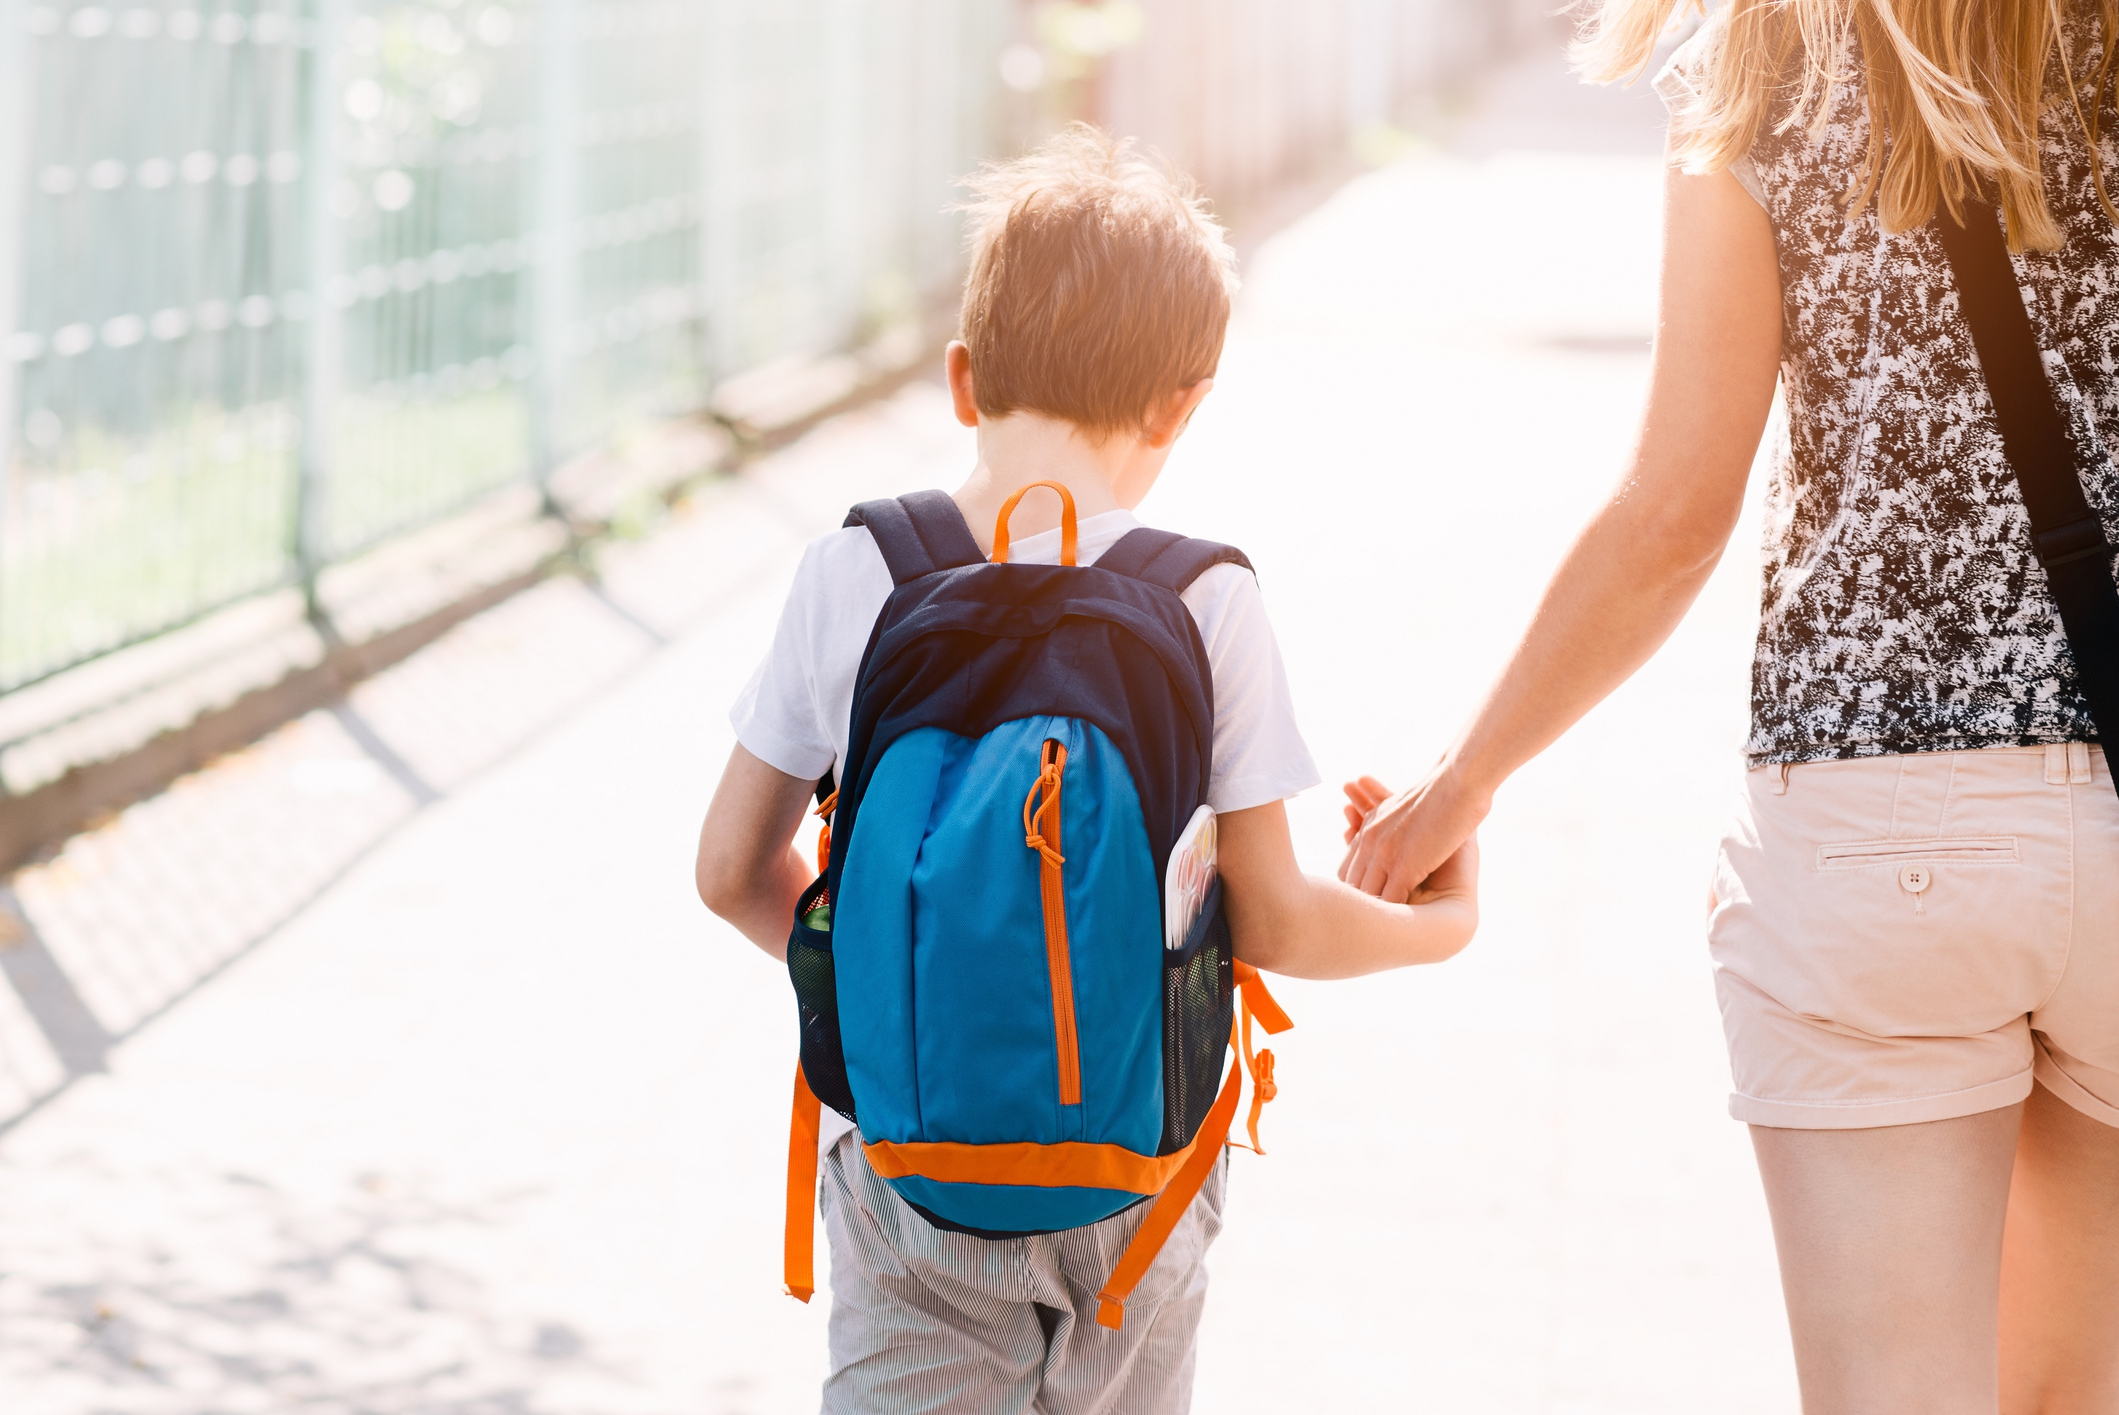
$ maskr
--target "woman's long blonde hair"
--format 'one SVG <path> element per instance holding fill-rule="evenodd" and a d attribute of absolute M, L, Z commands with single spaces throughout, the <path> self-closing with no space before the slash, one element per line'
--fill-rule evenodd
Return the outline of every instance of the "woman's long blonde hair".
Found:
<path fill-rule="evenodd" d="M 1849 33 L 1858 38 L 1871 122 L 1867 157 L 1846 190 L 1850 217 L 1875 198 L 1885 231 L 1899 232 L 1928 222 L 1940 201 L 1954 217 L 1982 177 L 1998 186 L 2013 246 L 2055 250 L 2063 239 L 2047 200 L 2036 136 L 2047 59 L 2058 50 L 2078 123 L 2085 133 L 2098 199 L 2116 224 L 2119 214 L 2107 196 L 2096 150 L 2098 109 L 2112 66 L 2119 0 L 2092 0 L 2099 10 L 2103 53 L 2094 75 L 2078 73 L 2062 32 L 2060 0 L 1730 0 L 1710 14 L 1695 98 L 1673 117 L 1672 156 L 1688 173 L 1721 170 L 1747 153 L 1770 120 L 1776 133 L 1800 126 L 1821 131 L 1838 87 L 1848 80 Z M 1596 82 L 1638 77 L 1672 24 L 1706 0 L 1584 0 L 1589 17 L 1576 48 L 1577 64 Z"/>

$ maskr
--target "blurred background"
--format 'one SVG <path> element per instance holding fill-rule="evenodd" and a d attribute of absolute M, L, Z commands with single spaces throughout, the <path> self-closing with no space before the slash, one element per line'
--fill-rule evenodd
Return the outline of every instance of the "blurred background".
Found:
<path fill-rule="evenodd" d="M 1453 0 L 1160 0 L 656 0 L 371 4 L 350 0 L 218 9 L 3 1 L 0 145 L 0 468 L 0 691 L 13 690 L 260 593 L 295 586 L 328 618 L 331 568 L 510 484 L 555 496 L 554 475 L 580 455 L 711 405 L 716 390 L 760 367 L 856 350 L 898 365 L 928 350 L 960 266 L 954 178 L 1076 116 L 1143 137 L 1236 207 L 1360 141 L 1375 149 L 1520 31 L 1529 7 Z M 847 392 L 867 369 L 824 372 Z"/>
<path fill-rule="evenodd" d="M 792 1027 L 784 973 L 698 907 L 688 868 L 698 821 L 730 742 L 726 710 L 767 644 L 799 550 L 858 500 L 961 480 L 972 452 L 935 379 L 962 269 L 956 178 L 1078 117 L 1143 140 L 1197 177 L 1236 236 L 1245 280 L 1221 373 L 1143 515 L 1243 546 L 1260 569 L 1307 737 L 1330 782 L 1369 769 L 1400 782 L 1434 757 L 1508 649 L 1550 564 L 1618 471 L 1649 366 L 1663 113 L 1649 92 L 1580 87 L 1543 0 L 572 0 L 187 8 L 0 0 L 0 1409 L 11 1415 L 762 1415 L 816 1408 L 826 1310 L 780 1297 L 778 1252 Z M 1755 567 L 1751 522 L 1669 651 L 1510 787 L 1488 825 L 1482 939 L 1456 963 L 1345 986 L 1293 985 L 1265 1159 L 1239 1155 L 1200 1355 L 1201 1411 L 1784 1412 L 1796 1404 L 1764 1212 L 1727 1085 L 1699 919 L 1743 724 Z M 1304 864 L 1338 862 L 1336 791 L 1291 803 Z"/>

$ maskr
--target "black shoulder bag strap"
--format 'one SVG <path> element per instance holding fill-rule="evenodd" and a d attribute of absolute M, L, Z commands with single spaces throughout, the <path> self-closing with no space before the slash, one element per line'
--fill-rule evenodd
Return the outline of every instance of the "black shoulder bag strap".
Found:
<path fill-rule="evenodd" d="M 2102 524 L 2083 493 L 2072 439 L 2045 370 L 1994 207 L 1967 199 L 1963 226 L 1939 211 L 1933 223 L 1946 252 L 1992 402 L 2004 450 L 2028 511 L 2035 556 L 2045 571 L 2072 652 L 2078 678 L 2115 779 L 2119 784 L 2119 587 L 2114 584 L 2111 557 L 2119 548 L 2107 543 Z"/>
<path fill-rule="evenodd" d="M 951 497 L 941 491 L 925 489 L 899 498 L 864 502 L 852 507 L 842 526 L 865 526 L 874 538 L 897 585 L 934 572 L 984 562 L 985 557 Z"/>
<path fill-rule="evenodd" d="M 1236 548 L 1147 527 L 1138 527 L 1128 533 L 1095 561 L 1096 566 L 1183 593 L 1206 570 L 1218 564 L 1233 563 L 1252 570 L 1247 557 Z"/>

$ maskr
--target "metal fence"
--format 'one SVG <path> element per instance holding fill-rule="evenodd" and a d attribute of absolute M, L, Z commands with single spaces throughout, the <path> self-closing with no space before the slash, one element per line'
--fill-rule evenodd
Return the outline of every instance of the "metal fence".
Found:
<path fill-rule="evenodd" d="M 1062 116 L 1067 105 L 1146 133 L 1224 194 L 1265 180 L 1388 112 L 1436 63 L 1493 39 L 1479 0 L 1162 0 L 1073 4 L 1006 0 L 255 0 L 74 4 L 0 0 L 0 693 L 289 582 L 649 420 L 698 407 L 716 379 L 781 356 L 824 351 L 910 315 L 957 270 L 957 231 L 945 210 L 956 174 Z"/>

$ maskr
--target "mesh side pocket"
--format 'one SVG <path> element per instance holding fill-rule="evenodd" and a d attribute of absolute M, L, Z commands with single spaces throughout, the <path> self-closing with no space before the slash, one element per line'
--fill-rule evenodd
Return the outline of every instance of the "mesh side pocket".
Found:
<path fill-rule="evenodd" d="M 831 932 L 807 928 L 801 920 L 808 912 L 829 900 L 824 877 L 820 877 L 798 900 L 787 952 L 787 965 L 797 999 L 800 1031 L 800 1058 L 805 1078 L 820 1102 L 853 1120 L 854 1106 L 846 1073 L 840 1031 Z"/>
<path fill-rule="evenodd" d="M 1165 1118 L 1159 1154 L 1172 1154 L 1189 1144 L 1212 1106 L 1224 1079 L 1233 1010 L 1233 950 L 1218 880 L 1210 891 L 1200 917 L 1182 949 L 1165 951 L 1163 1067 Z"/>

